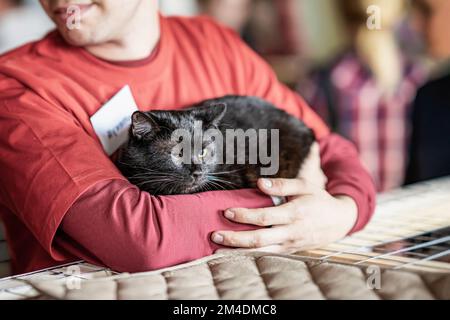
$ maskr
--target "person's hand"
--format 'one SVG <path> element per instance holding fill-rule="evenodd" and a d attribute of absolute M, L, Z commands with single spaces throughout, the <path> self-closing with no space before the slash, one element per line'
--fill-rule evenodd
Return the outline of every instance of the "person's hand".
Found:
<path fill-rule="evenodd" d="M 318 147 L 305 164 L 304 169 L 308 168 L 308 175 L 301 173 L 297 179 L 260 179 L 257 186 L 265 193 L 272 196 L 283 196 L 288 198 L 288 202 L 277 207 L 254 209 L 236 208 L 227 210 L 224 214 L 230 220 L 238 223 L 256 225 L 264 228 L 258 230 L 237 232 L 229 231 L 217 231 L 212 234 L 212 240 L 216 243 L 233 248 L 256 249 L 266 251 L 287 253 L 310 249 L 325 245 L 345 237 L 354 225 L 357 217 L 357 205 L 350 197 L 344 196 L 332 197 L 324 188 L 326 180 L 320 168 L 320 159 L 317 163 Z M 316 162 L 315 170 L 313 165 L 308 165 Z"/>

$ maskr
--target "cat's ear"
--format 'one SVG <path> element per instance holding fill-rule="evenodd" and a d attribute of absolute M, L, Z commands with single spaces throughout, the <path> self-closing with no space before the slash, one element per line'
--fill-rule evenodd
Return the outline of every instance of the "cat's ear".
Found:
<path fill-rule="evenodd" d="M 156 132 L 159 128 L 158 124 L 154 121 L 151 116 L 145 113 L 138 111 L 134 113 L 133 112 L 132 119 L 131 132 L 134 137 L 139 140 L 143 139 L 145 136 L 153 132 Z"/>
<path fill-rule="evenodd" d="M 227 109 L 227 105 L 224 103 L 219 103 L 217 104 L 213 104 L 206 107 L 201 107 L 199 111 L 201 112 L 202 117 L 205 122 L 215 126 L 218 126 L 221 120 L 222 120 L 226 113 Z"/>

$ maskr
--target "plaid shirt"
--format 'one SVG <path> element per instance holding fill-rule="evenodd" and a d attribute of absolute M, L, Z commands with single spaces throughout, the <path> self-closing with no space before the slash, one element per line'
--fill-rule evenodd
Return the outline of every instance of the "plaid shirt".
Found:
<path fill-rule="evenodd" d="M 407 159 L 407 151 L 410 133 L 410 110 L 418 88 L 426 78 L 424 69 L 417 65 L 409 62 L 404 61 L 404 79 L 392 95 L 384 95 L 377 85 L 371 73 L 360 61 L 354 53 L 348 53 L 340 58 L 325 71 L 315 73 L 310 80 L 300 86 L 300 92 L 321 117 L 341 135 L 354 142 L 359 151 L 361 159 L 371 174 L 376 184 L 378 191 L 385 191 L 398 187 L 403 184 Z"/>

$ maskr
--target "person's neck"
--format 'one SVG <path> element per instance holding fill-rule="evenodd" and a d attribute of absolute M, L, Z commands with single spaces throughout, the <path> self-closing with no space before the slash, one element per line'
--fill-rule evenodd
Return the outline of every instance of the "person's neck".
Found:
<path fill-rule="evenodd" d="M 104 60 L 113 61 L 131 61 L 144 59 L 151 55 L 152 52 L 157 45 L 160 38 L 161 31 L 160 28 L 160 19 L 158 11 L 153 8 L 139 8 L 136 16 L 132 23 L 127 28 L 123 30 L 122 35 L 115 40 L 98 45 L 88 46 L 84 48 L 93 55 Z M 143 1 L 143 3 L 151 3 L 154 1 Z"/>
<path fill-rule="evenodd" d="M 372 31 L 367 29 L 366 26 L 362 26 L 358 31 L 356 38 L 356 49 L 358 54 L 364 63 L 368 66 L 374 77 L 380 89 L 387 94 L 392 94 L 397 88 L 402 79 L 403 75 L 402 55 L 396 41 L 394 32 L 390 29 Z"/>

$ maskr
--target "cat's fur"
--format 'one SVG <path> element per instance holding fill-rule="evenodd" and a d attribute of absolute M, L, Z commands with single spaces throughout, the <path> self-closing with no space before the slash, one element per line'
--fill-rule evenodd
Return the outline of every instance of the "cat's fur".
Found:
<path fill-rule="evenodd" d="M 301 121 L 261 99 L 255 97 L 227 96 L 221 98 L 204 101 L 187 109 L 176 111 L 154 111 L 145 113 L 139 112 L 133 114 L 129 143 L 121 150 L 117 164 L 120 169 L 130 182 L 138 186 L 143 190 L 155 195 L 184 194 L 213 190 L 251 188 L 255 187 L 257 179 L 261 176 L 261 163 L 255 164 L 218 164 L 215 160 L 202 164 L 183 164 L 174 159 L 173 150 L 178 141 L 172 141 L 171 136 L 172 132 L 177 129 L 185 129 L 192 133 L 194 121 L 202 120 L 204 131 L 215 127 L 225 134 L 225 129 L 269 129 L 279 129 L 279 172 L 272 178 L 292 178 L 296 177 L 315 139 L 312 131 Z M 200 142 L 211 154 L 215 154 L 217 146 L 213 140 L 207 142 Z M 223 156 L 227 157 L 224 149 Z"/>

